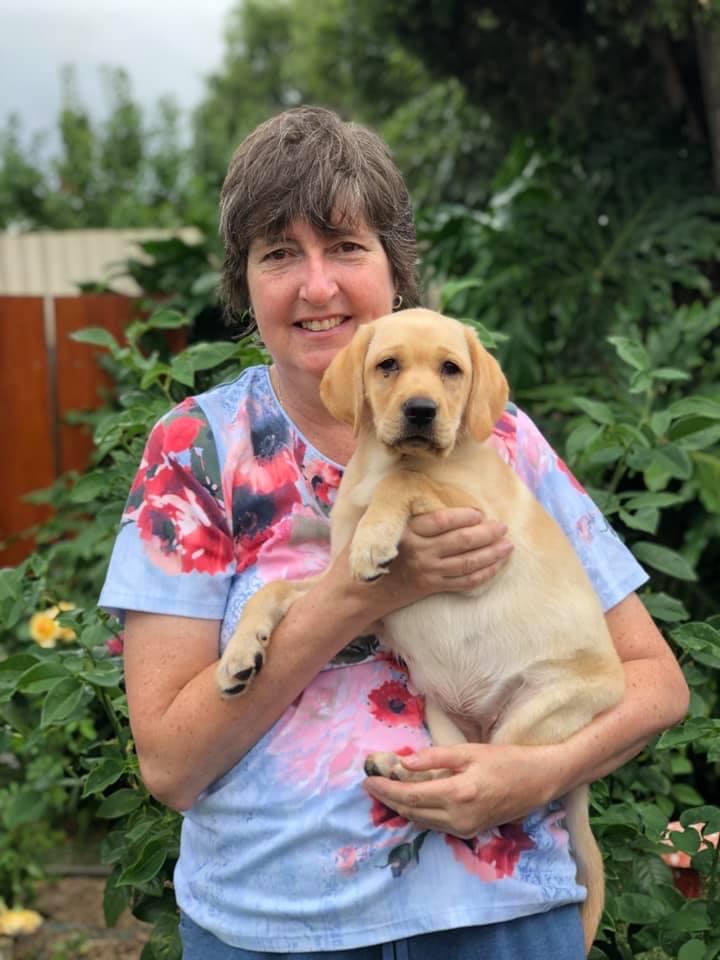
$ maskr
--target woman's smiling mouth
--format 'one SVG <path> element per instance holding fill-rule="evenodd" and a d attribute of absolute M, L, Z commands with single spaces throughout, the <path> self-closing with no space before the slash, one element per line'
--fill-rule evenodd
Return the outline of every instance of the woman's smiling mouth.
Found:
<path fill-rule="evenodd" d="M 333 316 L 324 318 L 310 319 L 296 322 L 294 325 L 303 329 L 315 332 L 321 332 L 330 330 L 340 325 L 349 318 L 346 316 Z"/>

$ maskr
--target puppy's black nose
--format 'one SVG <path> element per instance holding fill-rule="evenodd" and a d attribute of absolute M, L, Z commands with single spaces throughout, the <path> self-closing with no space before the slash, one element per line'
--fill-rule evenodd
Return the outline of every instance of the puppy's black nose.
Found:
<path fill-rule="evenodd" d="M 412 397 L 405 401 L 402 408 L 406 419 L 412 424 L 419 427 L 428 426 L 435 418 L 437 411 L 437 405 L 432 399 L 425 397 L 419 396 L 417 397 Z"/>

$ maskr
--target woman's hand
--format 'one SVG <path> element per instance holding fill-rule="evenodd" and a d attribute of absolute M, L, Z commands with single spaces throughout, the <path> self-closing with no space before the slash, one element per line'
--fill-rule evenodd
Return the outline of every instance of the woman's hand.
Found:
<path fill-rule="evenodd" d="M 437 769 L 450 770 L 450 776 L 419 782 L 401 782 L 382 777 L 369 777 L 363 782 L 367 792 L 376 799 L 419 826 L 466 838 L 472 837 L 498 825 L 523 820 L 534 809 L 548 802 L 553 796 L 548 773 L 560 760 L 555 746 L 527 746 L 467 743 L 449 747 L 431 747 L 401 758 L 403 765 L 414 772 Z"/>
<path fill-rule="evenodd" d="M 481 585 L 497 574 L 512 552 L 513 546 L 505 537 L 508 527 L 486 517 L 476 508 L 446 508 L 410 519 L 400 543 L 398 556 L 391 562 L 388 573 L 375 583 L 362 585 L 370 602 L 379 605 L 378 617 L 435 593 L 450 592 L 467 592 Z"/>

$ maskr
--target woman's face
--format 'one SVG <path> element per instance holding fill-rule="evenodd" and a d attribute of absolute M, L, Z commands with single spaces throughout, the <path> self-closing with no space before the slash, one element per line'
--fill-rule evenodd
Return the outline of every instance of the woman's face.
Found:
<path fill-rule="evenodd" d="M 390 312 L 395 294 L 389 261 L 377 233 L 362 222 L 332 235 L 321 233 L 304 221 L 294 221 L 281 238 L 254 239 L 248 253 L 247 282 L 259 332 L 279 371 L 287 376 L 299 373 L 310 374 L 319 379 L 338 350 L 348 343 L 358 326 Z"/>

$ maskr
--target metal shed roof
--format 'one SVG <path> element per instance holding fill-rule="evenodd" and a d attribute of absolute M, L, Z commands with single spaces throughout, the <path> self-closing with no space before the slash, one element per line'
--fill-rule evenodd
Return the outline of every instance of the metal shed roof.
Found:
<path fill-rule="evenodd" d="M 176 236 L 189 243 L 198 242 L 202 236 L 197 229 L 190 227 L 175 230 L 161 229 L 109 229 L 29 232 L 16 234 L 0 232 L 0 295 L 31 295 L 52 296 L 78 294 L 78 283 L 105 281 L 116 264 L 130 256 L 138 258 L 144 256 L 137 244 L 147 240 Z M 130 277 L 113 280 L 113 290 L 135 296 L 141 292 Z"/>

